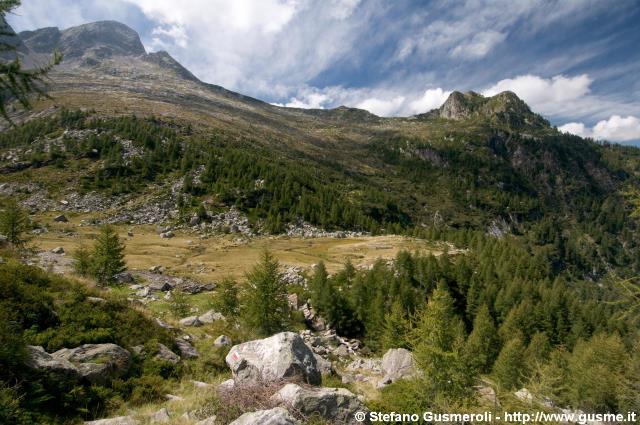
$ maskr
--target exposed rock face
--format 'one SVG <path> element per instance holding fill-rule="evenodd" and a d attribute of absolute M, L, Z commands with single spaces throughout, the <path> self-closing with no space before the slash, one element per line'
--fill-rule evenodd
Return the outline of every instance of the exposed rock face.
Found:
<path fill-rule="evenodd" d="M 81 375 L 77 368 L 72 363 L 67 360 L 53 357 L 40 346 L 27 346 L 27 350 L 29 355 L 29 360 L 27 363 L 28 366 L 34 369 L 42 370 L 51 372 L 74 379 L 79 379 Z"/>
<path fill-rule="evenodd" d="M 131 364 L 131 354 L 123 348 L 114 344 L 86 344 L 72 349 L 64 348 L 54 353 L 50 356 L 57 360 L 65 360 L 72 363 L 80 364 L 77 368 L 81 376 L 93 384 L 105 384 L 109 379 L 122 377 L 127 373 Z"/>
<path fill-rule="evenodd" d="M 532 112 L 526 103 L 521 100 L 513 92 L 507 91 L 503 92 L 491 97 L 485 97 L 472 91 L 464 93 L 454 91 L 439 109 L 435 111 L 436 115 L 442 118 L 458 120 L 463 120 L 478 116 L 502 123 L 506 124 L 510 127 L 517 127 L 525 125 L 541 128 L 548 127 L 550 123 L 539 115 Z"/>
<path fill-rule="evenodd" d="M 181 357 L 185 359 L 196 359 L 200 357 L 200 356 L 195 347 L 185 340 L 181 338 L 175 338 L 175 342 L 180 352 Z"/>
<path fill-rule="evenodd" d="M 389 349 L 382 358 L 382 368 L 384 376 L 377 386 L 381 387 L 385 386 L 399 379 L 414 377 L 418 373 L 412 353 L 404 348 Z"/>
<path fill-rule="evenodd" d="M 231 425 L 302 425 L 299 421 L 295 420 L 285 409 L 277 407 L 269 410 L 263 410 L 244 414 L 230 424 Z"/>
<path fill-rule="evenodd" d="M 122 416 L 118 417 L 92 421 L 84 422 L 85 425 L 136 425 L 140 423 L 140 422 L 134 419 L 130 416 Z"/>
<path fill-rule="evenodd" d="M 283 332 L 261 340 L 251 341 L 232 347 L 225 360 L 227 365 L 231 368 L 235 382 L 256 382 L 273 381 L 285 378 L 300 378 L 311 385 L 319 385 L 321 381 L 321 374 L 317 366 L 317 362 L 312 352 L 299 335 L 291 332 Z"/>
<path fill-rule="evenodd" d="M 365 405 L 352 393 L 346 389 L 342 388 L 304 388 L 296 384 L 288 384 L 271 397 L 273 400 L 285 403 L 300 411 L 304 415 L 315 415 L 334 421 L 338 421 L 346 423 L 353 423 L 355 412 L 370 412 Z"/>

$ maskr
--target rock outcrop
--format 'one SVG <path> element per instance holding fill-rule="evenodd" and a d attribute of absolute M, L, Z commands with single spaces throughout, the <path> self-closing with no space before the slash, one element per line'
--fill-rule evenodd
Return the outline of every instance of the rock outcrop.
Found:
<path fill-rule="evenodd" d="M 195 347 L 185 340 L 181 338 L 175 338 L 175 342 L 180 352 L 181 357 L 185 359 L 196 359 L 200 357 L 200 356 Z"/>
<path fill-rule="evenodd" d="M 130 416 L 121 416 L 117 417 L 92 421 L 84 422 L 85 425 L 137 425 L 141 423 L 139 421 L 134 419 Z"/>
<path fill-rule="evenodd" d="M 277 407 L 272 409 L 253 412 L 244 414 L 230 424 L 231 425 L 303 425 L 291 416 L 285 409 Z"/>
<path fill-rule="evenodd" d="M 55 352 L 51 355 L 54 359 L 63 360 L 76 364 L 81 376 L 92 384 L 102 385 L 112 378 L 119 378 L 125 375 L 128 371 L 131 364 L 131 354 L 125 349 L 115 344 L 107 344 L 85 344 L 72 349 L 64 348 Z"/>
<path fill-rule="evenodd" d="M 346 389 L 342 388 L 327 388 L 323 387 L 315 388 L 305 388 L 295 384 L 287 384 L 275 394 L 272 396 L 272 400 L 283 403 L 294 408 L 302 414 L 306 416 L 318 415 L 319 417 L 342 423 L 353 423 L 355 412 L 363 412 L 366 414 L 370 411 L 355 395 Z"/>
<path fill-rule="evenodd" d="M 27 364 L 30 367 L 34 369 L 50 372 L 73 379 L 79 379 L 81 376 L 76 366 L 67 360 L 55 358 L 45 351 L 43 347 L 39 346 L 27 346 L 27 350 L 29 357 Z"/>
<path fill-rule="evenodd" d="M 311 385 L 319 385 L 321 381 L 321 374 L 317 366 L 317 362 L 313 353 L 298 334 L 290 332 L 283 332 L 265 339 L 246 342 L 232 347 L 225 360 L 232 371 L 233 377 L 236 382 L 248 383 L 252 382 L 259 383 L 265 381 L 269 382 L 289 378 L 299 379 Z"/>

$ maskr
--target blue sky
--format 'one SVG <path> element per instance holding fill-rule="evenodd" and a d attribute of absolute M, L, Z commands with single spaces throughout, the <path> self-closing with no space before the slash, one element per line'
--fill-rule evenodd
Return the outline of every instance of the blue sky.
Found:
<path fill-rule="evenodd" d="M 411 115 L 439 107 L 452 90 L 472 90 L 488 95 L 510 89 L 561 129 L 580 135 L 620 142 L 640 142 L 640 2 L 633 0 L 599 1 L 575 0 L 551 1 L 547 0 L 439 1 L 397 0 L 162 0 L 23 0 L 23 5 L 7 18 L 16 31 L 52 26 L 63 28 L 97 20 L 116 19 L 136 29 L 148 51 L 166 50 L 202 80 L 273 103 L 287 106 L 328 108 L 343 105 L 363 108 L 382 116 Z"/>

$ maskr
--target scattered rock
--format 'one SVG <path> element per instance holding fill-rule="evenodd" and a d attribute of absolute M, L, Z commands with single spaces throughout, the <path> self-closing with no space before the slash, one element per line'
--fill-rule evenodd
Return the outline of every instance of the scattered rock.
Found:
<path fill-rule="evenodd" d="M 163 266 L 155 265 L 157 266 L 153 266 L 148 270 L 153 273 L 161 274 L 164 272 L 164 268 Z"/>
<path fill-rule="evenodd" d="M 174 329 L 174 327 L 170 325 L 158 318 L 156 318 L 156 323 L 163 328 L 168 329 Z"/>
<path fill-rule="evenodd" d="M 39 346 L 27 346 L 27 350 L 29 357 L 27 364 L 31 368 L 55 373 L 55 374 L 78 380 L 80 377 L 80 373 L 77 368 L 72 363 L 65 359 L 55 358 L 45 351 L 43 347 Z"/>
<path fill-rule="evenodd" d="M 419 373 L 414 360 L 412 353 L 404 348 L 389 349 L 382 358 L 382 369 L 385 376 L 378 382 L 378 388 L 381 388 L 399 379 L 409 378 L 415 376 Z"/>
<path fill-rule="evenodd" d="M 211 310 L 206 313 L 200 316 L 199 315 L 199 320 L 203 323 L 212 323 L 216 321 L 223 320 L 225 320 L 225 317 L 220 313 L 213 311 L 215 310 Z"/>
<path fill-rule="evenodd" d="M 55 254 L 64 254 L 65 252 L 63 248 L 64 247 L 59 246 L 55 248 L 51 251 L 51 252 Z"/>
<path fill-rule="evenodd" d="M 54 222 L 68 222 L 68 219 L 63 215 L 59 215 L 54 218 Z"/>
<path fill-rule="evenodd" d="M 196 359 L 200 357 L 200 356 L 195 347 L 185 340 L 181 338 L 175 338 L 175 342 L 180 352 L 181 357 L 185 359 Z"/>
<path fill-rule="evenodd" d="M 148 297 L 151 293 L 151 289 L 148 287 L 143 287 L 143 288 L 136 292 L 136 296 L 141 297 Z"/>
<path fill-rule="evenodd" d="M 316 357 L 317 366 L 322 376 L 331 375 L 333 372 L 333 368 L 331 362 L 330 362 L 319 355 L 318 355 L 314 353 L 315 359 Z"/>
<path fill-rule="evenodd" d="M 303 425 L 296 420 L 283 408 L 278 407 L 268 410 L 262 410 L 254 412 L 246 413 L 241 416 L 229 425 Z"/>
<path fill-rule="evenodd" d="M 220 335 L 214 342 L 214 345 L 218 347 L 225 347 L 233 345 L 231 340 L 228 336 L 224 335 Z"/>
<path fill-rule="evenodd" d="M 154 359 L 166 361 L 175 364 L 179 363 L 180 357 L 169 349 L 169 348 L 162 344 L 158 342 L 158 352 L 154 355 Z"/>
<path fill-rule="evenodd" d="M 348 357 L 350 353 L 348 347 L 345 345 L 341 345 L 333 352 L 336 356 L 341 357 Z"/>
<path fill-rule="evenodd" d="M 523 388 L 518 391 L 514 393 L 514 396 L 520 400 L 524 402 L 531 403 L 533 402 L 533 396 L 529 390 L 525 388 Z"/>
<path fill-rule="evenodd" d="M 355 395 L 346 389 L 342 388 L 327 388 L 323 387 L 315 388 L 304 388 L 296 384 L 290 383 L 285 386 L 272 396 L 272 400 L 283 403 L 288 406 L 291 406 L 305 416 L 317 415 L 323 418 L 342 423 L 352 423 L 355 412 L 363 412 L 366 414 L 370 411 Z"/>
<path fill-rule="evenodd" d="M 170 291 L 173 287 L 166 281 L 162 282 L 152 282 L 149 284 L 149 288 L 153 291 L 159 291 L 163 292 Z"/>
<path fill-rule="evenodd" d="M 87 301 L 88 301 L 95 304 L 101 304 L 106 302 L 107 301 L 103 298 L 97 297 L 87 297 Z"/>
<path fill-rule="evenodd" d="M 167 231 L 169 232 L 164 232 L 160 234 L 160 237 L 163 238 L 172 238 L 176 235 L 171 231 Z"/>
<path fill-rule="evenodd" d="M 215 387 L 219 391 L 225 391 L 232 390 L 235 386 L 235 381 L 232 379 L 227 379 Z"/>
<path fill-rule="evenodd" d="M 204 382 L 193 380 L 195 381 L 192 381 L 195 387 L 204 389 L 208 389 L 213 387 L 212 385 Z"/>
<path fill-rule="evenodd" d="M 217 421 L 217 417 L 214 415 L 212 416 L 197 422 L 196 423 L 195 425 L 215 425 L 217 424 L 216 419 Z"/>
<path fill-rule="evenodd" d="M 198 316 L 190 316 L 180 320 L 179 323 L 183 326 L 199 327 L 203 325 Z"/>
<path fill-rule="evenodd" d="M 103 419 L 94 421 L 89 421 L 83 423 L 86 425 L 136 425 L 140 423 L 140 422 L 134 419 L 130 416 L 121 416 L 119 417 L 111 418 L 107 419 Z"/>
<path fill-rule="evenodd" d="M 287 378 L 297 377 L 310 384 L 318 386 L 321 382 L 321 375 L 318 369 L 316 360 L 313 353 L 298 334 L 290 332 L 283 332 L 265 339 L 251 341 L 232 347 L 225 360 L 231 370 L 235 381 L 252 383 L 250 382 L 272 381 Z"/>
<path fill-rule="evenodd" d="M 500 407 L 501 405 L 493 388 L 488 386 L 475 387 L 477 392 L 479 400 L 487 402 L 491 407 Z"/>
<path fill-rule="evenodd" d="M 182 401 L 185 400 L 181 397 L 170 394 L 166 394 L 165 397 L 168 401 Z"/>
<path fill-rule="evenodd" d="M 152 423 L 166 423 L 170 421 L 171 420 L 171 416 L 166 408 L 162 408 L 154 414 L 150 421 Z"/>
<path fill-rule="evenodd" d="M 122 272 L 118 274 L 117 273 L 116 278 L 119 283 L 125 284 L 130 283 L 134 283 L 135 281 L 131 273 L 127 272 Z"/>
<path fill-rule="evenodd" d="M 131 354 L 123 348 L 115 344 L 108 343 L 106 344 L 85 344 L 72 349 L 64 348 L 51 354 L 51 357 L 58 360 L 65 360 L 78 365 L 77 367 L 81 376 L 92 384 L 101 385 L 113 378 L 119 378 L 125 375 L 128 371 L 131 364 Z"/>

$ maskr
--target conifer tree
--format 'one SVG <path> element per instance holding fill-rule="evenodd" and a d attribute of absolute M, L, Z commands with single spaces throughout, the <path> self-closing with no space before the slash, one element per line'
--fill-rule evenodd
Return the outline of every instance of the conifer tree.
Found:
<path fill-rule="evenodd" d="M 395 300 L 392 305 L 390 311 L 385 315 L 382 332 L 380 340 L 380 344 L 383 352 L 393 348 L 409 348 L 407 337 L 409 330 L 409 322 L 402 304 L 399 300 Z"/>
<path fill-rule="evenodd" d="M 475 373 L 484 373 L 488 372 L 495 358 L 497 341 L 495 324 L 487 306 L 484 304 L 477 313 L 473 323 L 473 329 L 466 342 L 464 350 L 465 357 L 470 368 Z"/>
<path fill-rule="evenodd" d="M 241 307 L 243 320 L 248 327 L 260 335 L 269 335 L 282 330 L 288 325 L 289 315 L 286 286 L 280 279 L 279 264 L 269 251 L 264 251 L 260 262 L 246 275 L 247 281 L 242 299 Z"/>
<path fill-rule="evenodd" d="M 524 365 L 524 353 L 525 347 L 522 341 L 519 337 L 515 337 L 507 342 L 503 347 L 493 366 L 493 374 L 497 377 L 505 389 L 515 389 L 521 382 L 523 377 L 522 372 Z"/>
<path fill-rule="evenodd" d="M 434 291 L 426 307 L 417 313 L 415 317 L 415 327 L 411 333 L 411 340 L 413 344 L 413 351 L 418 365 L 423 370 L 432 387 L 434 394 L 441 393 L 453 396 L 462 394 L 468 386 L 470 378 L 462 357 L 462 350 L 464 342 L 464 331 L 462 321 L 455 315 L 452 298 L 447 287 L 441 283 Z"/>
<path fill-rule="evenodd" d="M 103 286 L 112 284 L 116 282 L 116 275 L 125 270 L 124 251 L 125 247 L 120 241 L 115 229 L 111 225 L 106 225 L 101 228 L 100 233 L 94 242 L 93 254 L 92 275 L 96 278 L 98 286 Z"/>
<path fill-rule="evenodd" d="M 0 213 L 0 234 L 6 236 L 8 241 L 17 249 L 22 249 L 28 240 L 28 238 L 24 235 L 30 226 L 29 218 L 26 211 L 20 207 L 13 197 L 9 197 L 4 204 L 4 209 Z"/>

